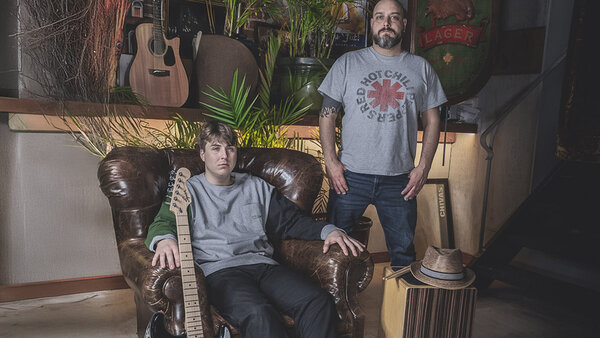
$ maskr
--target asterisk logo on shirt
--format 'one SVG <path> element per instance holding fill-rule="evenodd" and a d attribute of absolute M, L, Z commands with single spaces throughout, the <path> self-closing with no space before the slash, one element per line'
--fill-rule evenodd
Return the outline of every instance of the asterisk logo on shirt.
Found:
<path fill-rule="evenodd" d="M 380 112 L 388 112 L 388 106 L 390 106 L 394 109 L 399 107 L 397 100 L 402 100 L 404 97 L 404 92 L 397 91 L 402 88 L 402 84 L 395 82 L 392 87 L 390 79 L 384 79 L 382 84 L 379 83 L 379 81 L 372 83 L 373 90 L 369 90 L 366 97 L 375 99 L 368 103 L 373 107 L 380 106 Z"/>

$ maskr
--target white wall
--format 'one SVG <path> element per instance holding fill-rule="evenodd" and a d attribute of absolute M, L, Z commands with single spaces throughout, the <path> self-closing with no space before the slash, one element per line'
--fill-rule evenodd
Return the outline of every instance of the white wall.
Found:
<path fill-rule="evenodd" d="M 3 174 L 0 189 L 0 284 L 10 284 L 114 274 L 121 274 L 108 201 L 99 189 L 96 174 L 99 159 L 76 147 L 69 135 L 54 133 L 17 133 L 9 130 L 6 122 L 8 114 L 0 112 L 2 119 L 0 125 L 0 170 Z"/>

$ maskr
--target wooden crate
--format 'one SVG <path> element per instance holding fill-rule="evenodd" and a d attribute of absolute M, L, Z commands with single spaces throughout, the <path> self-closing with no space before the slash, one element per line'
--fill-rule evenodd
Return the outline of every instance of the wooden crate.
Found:
<path fill-rule="evenodd" d="M 394 338 L 398 337 L 415 338 L 419 337 L 444 338 L 466 338 L 471 337 L 472 326 L 477 290 L 473 287 L 456 290 L 448 290 L 430 286 L 422 283 L 414 278 L 411 273 L 407 273 L 398 278 L 393 278 L 383 282 L 383 298 L 381 311 L 379 335 L 380 338 Z M 384 276 L 388 275 L 393 272 L 390 267 L 384 267 Z"/>

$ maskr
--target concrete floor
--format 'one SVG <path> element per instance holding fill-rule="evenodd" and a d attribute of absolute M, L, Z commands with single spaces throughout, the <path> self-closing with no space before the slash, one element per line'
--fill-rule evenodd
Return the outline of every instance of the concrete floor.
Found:
<path fill-rule="evenodd" d="M 0 303 L 0 338 L 11 337 L 64 337 L 115 337 L 136 338 L 135 308 L 132 291 L 128 290 L 115 290 L 45 298 L 6 303 Z M 600 330 L 598 311 L 573 311 L 559 305 L 553 304 L 551 299 L 536 298 L 508 285 L 495 282 L 486 292 L 478 296 L 473 327 L 473 338 L 516 337 L 598 337 Z M 381 277 L 385 264 L 376 264 L 373 280 L 369 286 L 360 296 L 360 304 L 366 316 L 365 338 L 374 338 L 378 336 L 379 315 L 382 293 L 382 284 Z"/>

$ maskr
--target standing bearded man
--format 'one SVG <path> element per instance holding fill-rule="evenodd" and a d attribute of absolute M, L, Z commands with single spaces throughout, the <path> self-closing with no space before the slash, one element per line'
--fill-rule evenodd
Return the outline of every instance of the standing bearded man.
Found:
<path fill-rule="evenodd" d="M 331 189 L 329 197 L 329 221 L 348 232 L 370 203 L 375 206 L 384 231 L 387 247 L 391 255 L 391 266 L 407 266 L 416 259 L 413 242 L 417 216 L 416 197 L 426 181 L 438 143 L 440 128 L 439 106 L 447 101 L 438 77 L 431 65 L 423 58 L 402 50 L 401 43 L 407 22 L 403 6 L 397 0 L 382 0 L 375 5 L 370 23 L 373 36 L 373 46 L 346 53 L 335 62 L 319 88 L 324 98 L 319 120 L 321 140 L 327 173 Z M 335 146 L 335 121 L 343 106 L 341 150 L 337 156 Z M 418 121 L 420 115 L 424 131 L 422 151 L 418 164 L 415 168 Z"/>

